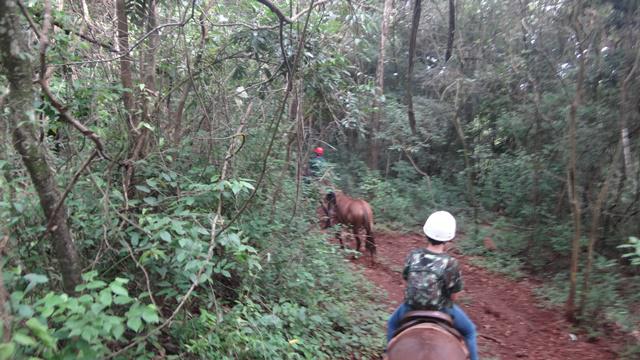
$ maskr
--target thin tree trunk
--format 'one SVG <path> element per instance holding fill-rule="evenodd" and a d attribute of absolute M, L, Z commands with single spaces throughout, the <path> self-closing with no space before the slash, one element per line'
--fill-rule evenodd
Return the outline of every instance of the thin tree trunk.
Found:
<path fill-rule="evenodd" d="M 184 110 L 186 103 L 188 99 L 188 96 L 191 90 L 192 86 L 191 82 L 188 82 L 185 87 L 179 101 L 175 114 L 172 137 L 175 144 L 179 146 L 182 136 L 182 121 L 184 114 Z"/>
<path fill-rule="evenodd" d="M 147 12 L 146 31 L 150 32 L 145 49 L 143 56 L 142 69 L 142 74 L 145 87 L 142 99 L 142 121 L 148 124 L 152 124 L 150 99 L 157 96 L 156 83 L 156 63 L 155 56 L 157 48 L 159 44 L 159 35 L 157 31 L 151 32 L 157 26 L 156 7 L 156 0 L 149 0 Z M 147 151 L 148 141 L 151 134 L 149 128 L 137 126 L 139 128 L 140 134 L 135 137 L 135 141 L 133 145 L 133 150 L 128 160 L 135 161 L 144 157 Z"/>
<path fill-rule="evenodd" d="M 421 13 L 421 0 L 415 0 L 410 38 L 409 51 L 409 60 L 406 85 L 407 109 L 409 125 L 413 135 L 417 134 L 415 116 L 413 104 L 413 98 L 412 89 L 414 65 L 414 61 L 416 49 L 417 32 L 418 32 Z"/>
<path fill-rule="evenodd" d="M 540 159 L 542 146 L 541 131 L 542 131 L 541 122 L 545 116 L 541 111 L 541 97 L 538 85 L 538 82 L 533 73 L 533 62 L 536 60 L 531 57 L 529 34 L 529 30 L 525 22 L 528 16 L 529 6 L 529 1 L 526 0 L 520 3 L 522 32 L 522 45 L 526 52 L 527 76 L 533 87 L 533 96 L 535 108 L 535 117 L 532 154 L 533 162 L 531 201 L 532 210 L 529 222 L 532 228 L 528 237 L 526 249 L 526 263 L 531 265 L 531 260 L 533 253 L 533 249 L 540 224 L 540 220 L 539 209 L 541 197 L 540 190 L 540 175 L 542 168 L 542 164 Z"/>
<path fill-rule="evenodd" d="M 57 213 L 55 210 L 60 202 L 60 194 L 57 188 L 54 175 L 47 161 L 46 148 L 40 146 L 37 140 L 36 134 L 33 103 L 32 78 L 33 74 L 31 61 L 27 55 L 28 51 L 23 34 L 22 26 L 19 22 L 20 16 L 15 12 L 18 8 L 16 2 L 11 0 L 1 0 L 0 5 L 0 24 L 4 29 L 0 33 L 0 56 L 10 87 L 10 91 L 7 97 L 7 105 L 11 113 L 7 118 L 12 131 L 14 147 L 20 155 L 31 178 L 40 201 L 47 223 L 52 224 L 51 231 L 53 246 L 62 277 L 64 291 L 70 294 L 74 293 L 76 285 L 80 283 L 81 270 L 79 257 L 77 253 L 70 229 L 67 223 L 67 210 L 62 202 Z"/>
<path fill-rule="evenodd" d="M 130 130 L 134 130 L 135 128 L 132 117 L 134 112 L 133 84 L 131 68 L 132 58 L 129 52 L 129 38 L 128 21 L 126 13 L 126 7 L 125 0 L 116 0 L 117 32 L 119 52 L 125 55 L 120 58 L 120 80 L 125 91 L 122 96 L 127 124 Z"/>
<path fill-rule="evenodd" d="M 462 147 L 465 166 L 465 170 L 467 173 L 467 198 L 473 209 L 474 229 L 473 233 L 474 235 L 474 239 L 478 239 L 479 205 L 475 193 L 475 172 L 471 160 L 469 147 L 466 141 L 463 128 L 460 119 L 460 115 L 462 108 L 460 97 L 461 88 L 460 81 L 457 81 L 456 86 L 456 93 L 454 103 L 454 110 L 455 112 L 452 121 L 459 139 Z"/>
<path fill-rule="evenodd" d="M 381 29 L 379 55 L 376 70 L 376 89 L 372 109 L 371 125 L 370 127 L 371 131 L 368 136 L 369 144 L 369 167 L 375 170 L 378 166 L 380 153 L 380 141 L 375 138 L 380 129 L 382 117 L 382 112 L 380 99 L 382 99 L 384 92 L 384 64 L 385 60 L 386 44 L 389 33 L 389 26 L 392 10 L 393 0 L 385 0 L 382 18 Z"/>
<path fill-rule="evenodd" d="M 609 167 L 604 183 L 598 193 L 596 201 L 593 204 L 591 208 L 591 222 L 589 236 L 589 241 L 587 255 L 587 263 L 584 271 L 583 282 L 580 301 L 579 311 L 579 315 L 583 316 L 586 309 L 587 296 L 590 286 L 590 276 L 593 263 L 595 245 L 599 236 L 599 229 L 603 205 L 605 204 L 605 199 L 609 192 L 609 188 L 612 176 L 618 163 L 618 159 L 622 143 L 617 148 Z"/>
<path fill-rule="evenodd" d="M 455 29 L 455 0 L 449 0 L 449 25 L 448 34 L 447 47 L 445 57 L 445 63 L 449 60 L 452 55 L 454 41 Z"/>
<path fill-rule="evenodd" d="M 577 110 L 581 103 L 581 99 L 585 74 L 585 57 L 583 53 L 583 49 L 582 38 L 579 30 L 575 28 L 575 32 L 577 47 L 577 52 L 582 55 L 578 57 L 578 71 L 575 96 L 570 107 L 568 122 L 568 144 L 569 158 L 567 172 L 568 197 L 571 205 L 574 225 L 574 234 L 571 245 L 571 249 L 569 289 L 566 305 L 566 315 L 567 319 L 573 322 L 577 322 L 575 301 L 577 290 L 577 277 L 580 247 L 581 229 L 581 204 L 577 181 Z"/>

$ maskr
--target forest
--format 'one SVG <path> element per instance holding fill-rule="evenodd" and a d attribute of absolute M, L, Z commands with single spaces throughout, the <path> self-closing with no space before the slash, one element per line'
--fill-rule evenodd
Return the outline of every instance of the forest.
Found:
<path fill-rule="evenodd" d="M 459 233 L 449 251 L 461 259 L 467 292 L 462 305 L 476 323 L 480 353 L 484 359 L 639 359 L 640 351 L 640 1 L 634 0 L 53 0 L 0 0 L 0 359 L 382 359 L 386 321 L 403 294 L 402 267 L 406 253 L 423 242 L 422 227 L 430 213 L 444 209 L 455 215 Z M 346 249 L 338 247 L 334 229 L 321 230 L 321 203 L 328 191 L 338 190 L 371 204 L 378 251 L 373 264 L 345 237 Z M 538 331 L 539 310 L 555 314 L 553 330 Z M 319 147 L 324 152 L 321 172 L 309 170 Z"/>

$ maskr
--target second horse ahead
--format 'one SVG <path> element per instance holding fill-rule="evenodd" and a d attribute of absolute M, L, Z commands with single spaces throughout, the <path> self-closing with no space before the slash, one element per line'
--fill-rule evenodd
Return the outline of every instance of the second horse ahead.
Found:
<path fill-rule="evenodd" d="M 356 250 L 360 251 L 361 242 L 360 237 L 360 231 L 364 229 L 365 235 L 365 248 L 369 254 L 371 263 L 373 266 L 376 249 L 375 240 L 373 234 L 373 212 L 370 205 L 365 200 L 352 198 L 339 191 L 327 193 L 323 198 L 321 206 L 326 220 L 321 222 L 321 226 L 323 229 L 336 224 L 342 224 L 350 228 L 356 240 Z M 344 248 L 340 230 L 335 234 L 342 248 Z"/>

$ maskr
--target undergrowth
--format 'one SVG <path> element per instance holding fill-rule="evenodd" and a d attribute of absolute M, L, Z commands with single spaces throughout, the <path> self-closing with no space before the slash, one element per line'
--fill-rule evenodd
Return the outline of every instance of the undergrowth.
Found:
<path fill-rule="evenodd" d="M 161 354 L 167 359 L 190 358 L 213 359 L 323 359 L 374 358 L 382 351 L 385 314 L 378 305 L 380 292 L 345 260 L 342 254 L 317 229 L 314 218 L 316 201 L 302 198 L 297 201 L 289 196 L 276 203 L 272 212 L 270 197 L 259 195 L 255 207 L 216 239 L 211 259 L 206 259 L 211 237 L 212 209 L 216 209 L 220 193 L 224 209 L 233 209 L 222 215 L 226 221 L 253 189 L 253 180 L 237 177 L 219 182 L 216 168 L 195 167 L 181 171 L 148 166 L 136 187 L 138 196 L 126 200 L 118 188 L 91 175 L 80 180 L 68 201 L 78 245 L 90 266 L 74 296 L 55 292 L 59 280 L 47 254 L 51 251 L 47 243 L 37 242 L 42 230 L 42 221 L 32 188 L 16 186 L 26 182 L 19 171 L 11 174 L 13 192 L 4 192 L 0 204 L 4 229 L 18 229 L 9 235 L 12 242 L 20 241 L 24 246 L 13 246 L 10 255 L 1 259 L 3 281 L 10 296 L 11 341 L 0 344 L 0 358 L 91 359 L 101 358 L 137 340 L 140 344 L 119 355 L 117 359 L 150 359 Z M 153 329 L 167 320 L 180 303 L 184 305 L 169 325 L 158 332 Z M 287 180 L 282 183 L 284 194 L 295 194 L 295 184 Z M 183 298 L 195 280 L 199 284 L 188 299 Z M 137 212 L 122 213 L 125 202 Z"/>

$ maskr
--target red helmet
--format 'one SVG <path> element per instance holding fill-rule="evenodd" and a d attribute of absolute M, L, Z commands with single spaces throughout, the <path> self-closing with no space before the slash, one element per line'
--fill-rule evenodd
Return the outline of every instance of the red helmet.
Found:
<path fill-rule="evenodd" d="M 321 147 L 317 147 L 312 151 L 315 151 L 313 152 L 319 156 L 322 156 L 324 153 L 324 149 Z"/>

